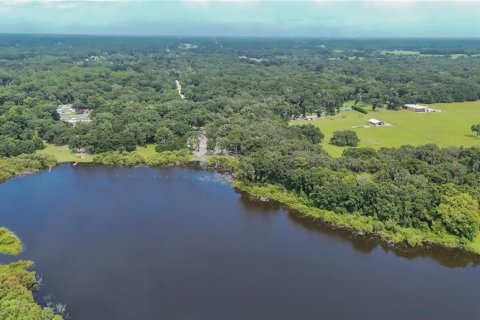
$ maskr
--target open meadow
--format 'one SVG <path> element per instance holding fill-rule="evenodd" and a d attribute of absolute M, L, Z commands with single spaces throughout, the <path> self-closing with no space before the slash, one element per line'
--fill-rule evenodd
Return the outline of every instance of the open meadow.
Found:
<path fill-rule="evenodd" d="M 42 154 L 53 155 L 59 163 L 72 162 L 92 162 L 93 158 L 93 155 L 85 154 L 80 155 L 73 152 L 66 146 L 59 146 L 49 143 L 45 143 L 45 148 L 36 152 L 38 154 Z"/>
<path fill-rule="evenodd" d="M 393 111 L 381 109 L 377 111 L 371 111 L 371 107 L 368 114 L 364 114 L 354 111 L 343 111 L 334 116 L 325 116 L 315 120 L 294 120 L 292 124 L 310 123 L 320 128 L 326 136 L 322 144 L 326 151 L 335 156 L 340 156 L 344 148 L 331 145 L 329 141 L 335 130 L 354 130 L 360 139 L 359 147 L 372 147 L 377 149 L 383 147 L 397 147 L 410 144 L 415 146 L 434 143 L 442 147 L 451 146 L 480 146 L 480 139 L 469 129 L 473 123 L 480 123 L 480 101 L 473 102 L 432 104 L 431 107 L 443 111 L 438 113 L 417 113 L 405 110 Z M 372 127 L 368 125 L 368 120 L 372 118 L 392 124 L 389 126 Z"/>
<path fill-rule="evenodd" d="M 52 155 L 56 158 L 59 163 L 71 162 L 75 163 L 76 162 L 82 163 L 93 162 L 94 155 L 90 154 L 78 154 L 71 151 L 66 145 L 62 146 L 58 146 L 50 143 L 45 143 L 45 148 L 37 151 L 37 154 L 45 154 Z M 145 146 L 137 146 L 136 153 L 145 158 L 147 158 L 157 154 L 154 144 L 149 144 Z"/>

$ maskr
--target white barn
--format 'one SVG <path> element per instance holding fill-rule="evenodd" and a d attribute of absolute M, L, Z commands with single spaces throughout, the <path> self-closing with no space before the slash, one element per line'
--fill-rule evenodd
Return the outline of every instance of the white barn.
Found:
<path fill-rule="evenodd" d="M 429 109 L 429 107 L 415 104 L 406 104 L 404 105 L 407 110 L 415 112 L 427 112 L 427 109 Z"/>
<path fill-rule="evenodd" d="M 371 118 L 373 119 L 369 119 L 368 121 L 370 125 L 377 126 L 383 126 L 385 123 L 384 122 L 377 119 Z"/>
<path fill-rule="evenodd" d="M 442 111 L 438 109 L 434 109 L 428 106 L 419 105 L 415 104 L 405 104 L 404 106 L 408 111 L 419 112 L 440 112 Z"/>

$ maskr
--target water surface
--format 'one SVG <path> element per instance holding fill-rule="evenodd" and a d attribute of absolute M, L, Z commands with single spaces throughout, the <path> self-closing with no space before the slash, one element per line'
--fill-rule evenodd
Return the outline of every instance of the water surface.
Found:
<path fill-rule="evenodd" d="M 13 179 L 0 185 L 0 224 L 14 230 L 24 240 L 25 248 L 21 258 L 34 260 L 44 283 L 38 299 L 49 295 L 56 301 L 66 303 L 71 319 L 209 319 L 435 319 L 480 319 L 480 269 L 471 262 L 472 258 L 457 251 L 389 249 L 374 239 L 353 236 L 345 232 L 333 231 L 297 214 L 287 212 L 278 205 L 255 201 L 234 191 L 219 175 L 192 168 L 118 168 L 62 165 L 51 171 Z M 12 261 L 13 257 L 1 257 L 1 262 Z"/>

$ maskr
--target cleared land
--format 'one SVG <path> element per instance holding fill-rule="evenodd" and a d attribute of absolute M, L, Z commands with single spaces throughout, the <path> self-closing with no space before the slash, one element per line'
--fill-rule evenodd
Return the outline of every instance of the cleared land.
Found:
<path fill-rule="evenodd" d="M 46 143 L 44 149 L 36 152 L 39 154 L 46 154 L 55 156 L 55 157 L 59 163 L 70 162 L 92 162 L 94 156 L 88 154 L 84 155 L 80 155 L 72 152 L 67 146 L 58 146 L 51 144 Z"/>
<path fill-rule="evenodd" d="M 137 146 L 136 151 L 138 154 L 145 158 L 147 158 L 156 154 L 158 154 L 155 149 L 155 145 L 153 144 L 149 144 L 144 147 L 142 146 Z"/>
<path fill-rule="evenodd" d="M 480 101 L 471 102 L 438 104 L 431 104 L 432 108 L 443 110 L 439 113 L 419 113 L 403 110 L 396 111 L 384 110 L 372 111 L 368 106 L 369 114 L 364 114 L 354 111 L 344 111 L 334 116 L 326 116 L 313 121 L 299 120 L 292 121 L 292 124 L 310 123 L 319 127 L 325 135 L 323 146 L 327 152 L 335 156 L 340 156 L 344 148 L 328 144 L 335 130 L 355 130 L 360 139 L 360 147 L 372 147 L 377 149 L 383 147 L 398 147 L 404 145 L 421 145 L 433 143 L 443 147 L 450 146 L 480 146 L 480 139 L 473 134 L 470 129 L 471 125 L 475 123 L 480 123 Z M 369 118 L 373 118 L 390 123 L 393 126 L 383 127 L 367 127 Z"/>
<path fill-rule="evenodd" d="M 52 155 L 56 158 L 59 163 L 72 162 L 80 162 L 84 163 L 93 161 L 93 155 L 85 154 L 80 155 L 73 152 L 66 146 L 57 146 L 49 143 L 45 143 L 45 149 L 37 151 L 38 154 L 45 154 Z M 144 147 L 137 146 L 136 152 L 143 157 L 146 158 L 155 154 L 157 154 L 154 144 L 150 144 Z"/>

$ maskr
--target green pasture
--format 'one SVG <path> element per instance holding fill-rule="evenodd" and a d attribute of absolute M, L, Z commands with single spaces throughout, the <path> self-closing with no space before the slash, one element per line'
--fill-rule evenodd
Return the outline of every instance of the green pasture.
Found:
<path fill-rule="evenodd" d="M 58 146 L 53 144 L 45 143 L 45 149 L 36 151 L 39 154 L 44 154 L 53 155 L 59 163 L 72 162 L 92 162 L 93 158 L 93 155 L 84 154 L 80 155 L 73 152 L 66 146 Z"/>
<path fill-rule="evenodd" d="M 72 162 L 93 162 L 93 155 L 85 154 L 78 154 L 73 152 L 66 146 L 58 146 L 53 144 L 45 143 L 45 148 L 36 152 L 39 154 L 45 154 L 52 155 L 56 158 L 59 163 Z M 150 144 L 145 146 L 137 146 L 136 152 L 143 157 L 147 158 L 157 153 L 154 144 Z"/>
<path fill-rule="evenodd" d="M 309 123 L 319 127 L 325 135 L 323 146 L 327 152 L 335 156 L 340 156 L 344 148 L 330 145 L 329 141 L 335 130 L 354 130 L 360 138 L 360 147 L 372 147 L 377 149 L 383 147 L 398 147 L 404 145 L 422 145 L 430 143 L 434 143 L 442 147 L 451 146 L 480 146 L 480 139 L 471 132 L 470 128 L 473 123 L 480 123 L 480 101 L 473 102 L 433 104 L 430 106 L 443 112 L 437 113 L 417 113 L 405 110 L 393 111 L 382 109 L 374 112 L 367 106 L 368 114 L 364 114 L 354 111 L 344 111 L 334 116 L 325 116 L 313 121 L 295 120 L 291 124 L 298 124 Z M 371 117 L 391 124 L 391 126 L 379 127 L 368 126 L 368 121 Z"/>

